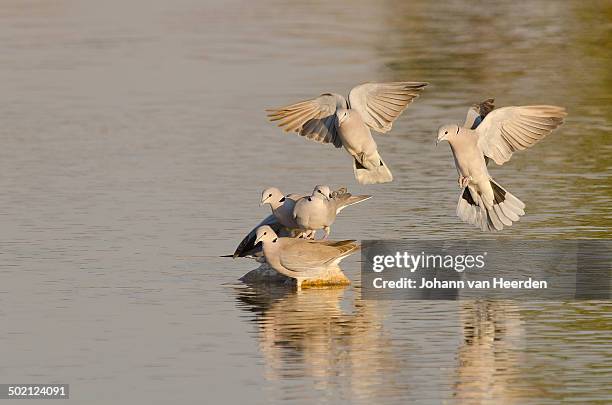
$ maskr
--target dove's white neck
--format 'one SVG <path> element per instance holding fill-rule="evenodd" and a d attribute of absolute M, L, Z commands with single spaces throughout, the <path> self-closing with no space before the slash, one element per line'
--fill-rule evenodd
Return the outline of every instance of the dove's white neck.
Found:
<path fill-rule="evenodd" d="M 457 134 L 449 134 L 446 139 L 450 143 L 451 147 L 472 146 L 476 145 L 478 137 L 475 131 L 465 128 L 459 128 Z"/>
<path fill-rule="evenodd" d="M 280 265 L 280 261 L 279 256 L 280 251 L 279 247 L 280 243 L 277 236 L 275 239 L 271 240 L 262 241 L 263 250 L 266 260 L 274 269 L 276 265 Z"/>
<path fill-rule="evenodd" d="M 276 197 L 269 203 L 271 207 L 271 208 L 273 211 L 277 209 L 284 204 L 279 200 L 283 197 L 276 198 Z"/>

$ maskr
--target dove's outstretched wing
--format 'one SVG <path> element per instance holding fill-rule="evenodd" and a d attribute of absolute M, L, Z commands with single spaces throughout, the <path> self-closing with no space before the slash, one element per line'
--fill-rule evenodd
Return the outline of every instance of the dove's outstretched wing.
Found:
<path fill-rule="evenodd" d="M 369 127 L 378 132 L 385 133 L 391 130 L 394 121 L 420 93 L 428 83 L 422 82 L 390 82 L 388 83 L 367 83 L 356 86 L 350 91 L 349 96 L 350 108 L 357 110 L 360 114 L 363 120 Z"/>
<path fill-rule="evenodd" d="M 478 135 L 478 146 L 485 155 L 501 165 L 509 160 L 514 152 L 518 150 L 523 150 L 535 144 L 545 137 L 562 124 L 567 113 L 563 107 L 543 105 L 536 106 L 516 106 L 500 108 L 489 113 L 479 126 L 475 130 Z"/>
<path fill-rule="evenodd" d="M 282 128 L 287 132 L 294 131 L 307 138 L 320 143 L 332 143 L 338 148 L 343 145 L 337 133 L 336 116 L 337 109 L 348 108 L 348 104 L 345 98 L 341 95 L 329 93 L 325 93 L 318 97 L 313 99 L 300 102 L 280 108 L 267 109 L 269 121 L 278 121 L 278 126 Z"/>

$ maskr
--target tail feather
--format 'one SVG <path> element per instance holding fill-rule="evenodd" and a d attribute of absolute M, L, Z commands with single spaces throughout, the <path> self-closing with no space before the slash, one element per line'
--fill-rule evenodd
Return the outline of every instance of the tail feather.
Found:
<path fill-rule="evenodd" d="M 511 226 L 512 225 L 512 221 L 503 211 L 500 205 L 501 204 L 498 204 L 493 206 L 494 211 L 497 216 L 501 222 L 502 223 L 507 226 Z"/>
<path fill-rule="evenodd" d="M 498 184 L 498 183 L 491 179 L 490 183 L 493 190 L 494 197 L 492 206 L 487 207 L 480 195 L 474 190 L 471 191 L 469 187 L 462 189 L 457 208 L 457 214 L 460 219 L 467 223 L 477 226 L 483 231 L 500 231 L 506 226 L 510 226 L 524 215 L 525 204 Z"/>
<path fill-rule="evenodd" d="M 473 197 L 472 194 L 467 187 L 462 189 L 456 211 L 458 217 L 465 222 L 480 228 L 483 231 L 487 231 L 489 228 L 486 211 L 481 198 L 475 192 L 474 194 L 476 198 Z"/>
<path fill-rule="evenodd" d="M 351 205 L 353 205 L 369 199 L 373 196 L 369 195 L 356 195 L 354 196 L 349 193 L 346 193 L 349 195 L 345 198 L 343 198 L 336 202 L 337 206 L 336 210 L 336 214 L 337 214 L 345 208 Z"/>
<path fill-rule="evenodd" d="M 391 172 L 382 158 L 378 157 L 378 164 L 369 169 L 362 165 L 354 155 L 353 160 L 353 168 L 355 177 L 360 184 L 375 184 L 391 182 L 393 180 L 393 176 Z"/>

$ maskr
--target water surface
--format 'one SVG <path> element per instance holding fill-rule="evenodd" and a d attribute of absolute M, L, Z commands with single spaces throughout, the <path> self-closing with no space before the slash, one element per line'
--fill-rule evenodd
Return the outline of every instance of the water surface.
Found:
<path fill-rule="evenodd" d="M 70 1 L 6 0 L 0 9 L 0 141 L 0 383 L 58 382 L 71 384 L 71 397 L 79 403 L 166 403 L 227 402 L 272 403 L 284 400 L 332 402 L 513 403 L 569 401 L 603 403 L 611 401 L 610 302 L 490 302 L 369 301 L 361 299 L 357 256 L 342 262 L 353 285 L 345 289 L 293 291 L 246 288 L 236 280 L 255 265 L 247 260 L 220 259 L 268 212 L 258 206 L 260 190 L 273 184 L 285 192 L 305 192 L 321 182 L 376 196 L 372 200 L 344 211 L 333 228 L 333 238 L 458 239 L 487 237 L 454 217 L 457 195 L 456 174 L 448 146 L 433 147 L 438 125 L 462 121 L 468 104 L 495 96 L 497 105 L 554 104 L 566 106 L 570 114 L 564 126 L 545 141 L 491 171 L 496 180 L 528 204 L 525 218 L 494 238 L 609 238 L 612 110 L 611 8 L 608 2 L 546 1 L 484 3 L 411 1 L 299 2 L 275 1 Z M 365 187 L 355 184 L 348 154 L 283 133 L 265 120 L 264 109 L 331 91 L 346 94 L 355 83 L 387 80 L 430 81 L 430 87 L 401 117 L 390 134 L 376 137 L 381 153 L 395 174 L 394 183 Z"/>

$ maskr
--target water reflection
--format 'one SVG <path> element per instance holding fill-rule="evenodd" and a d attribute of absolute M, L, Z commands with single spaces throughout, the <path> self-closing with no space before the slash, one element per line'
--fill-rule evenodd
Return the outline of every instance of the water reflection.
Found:
<path fill-rule="evenodd" d="M 494 401 L 507 404 L 523 402 L 525 396 L 538 395 L 537 390 L 518 386 L 516 379 L 519 370 L 519 366 L 525 362 L 525 354 L 523 350 L 526 338 L 522 320 L 518 311 L 518 307 L 511 302 L 480 301 L 460 302 L 460 320 L 463 331 L 463 343 L 458 351 L 455 390 L 455 397 L 463 402 L 469 403 L 473 402 Z"/>
<path fill-rule="evenodd" d="M 283 398 L 317 398 L 317 390 L 325 390 L 332 398 L 341 394 L 344 398 L 374 400 L 382 398 L 395 399 L 404 398 L 456 399 L 466 403 L 494 398 L 510 400 L 525 394 L 525 390 L 517 389 L 512 382 L 520 371 L 516 364 L 524 361 L 520 350 L 524 347 L 524 331 L 517 307 L 508 303 L 483 301 L 451 302 L 459 307 L 459 311 L 451 311 L 443 316 L 427 312 L 431 302 L 414 301 L 405 303 L 414 309 L 425 308 L 424 314 L 411 316 L 403 321 L 401 327 L 385 325 L 385 319 L 393 309 L 391 303 L 353 297 L 349 289 L 312 289 L 295 292 L 289 288 L 273 286 L 235 288 L 236 298 L 241 309 L 255 315 L 249 318 L 256 326 L 256 337 L 263 357 L 266 377 L 279 392 L 274 393 Z M 423 381 L 424 376 L 418 373 L 415 365 L 454 370 L 454 385 L 433 395 L 431 382 Z M 423 326 L 431 322 L 451 334 L 458 325 L 464 337 L 462 341 L 429 341 L 432 330 Z M 297 386 L 288 383 L 295 378 L 307 383 Z"/>
<path fill-rule="evenodd" d="M 250 315 L 246 318 L 256 326 L 254 334 L 264 363 L 265 376 L 273 398 L 311 400 L 323 397 L 367 401 L 386 399 L 391 403 L 423 400 L 432 402 L 481 403 L 524 403 L 531 398 L 584 400 L 595 396 L 604 375 L 581 369 L 593 379 L 588 388 L 578 391 L 569 390 L 569 375 L 558 375 L 559 381 L 550 380 L 563 361 L 563 350 L 551 339 L 566 330 L 564 325 L 547 337 L 556 313 L 570 310 L 574 306 L 559 303 L 521 304 L 510 301 L 477 300 L 461 301 L 381 301 L 360 299 L 358 289 L 313 289 L 296 292 L 284 287 L 239 287 L 234 289 L 238 307 Z M 596 319 L 605 310 L 605 305 L 584 302 L 580 306 L 588 318 Z M 601 345 L 605 326 L 601 324 L 602 332 L 588 335 L 589 344 Z M 588 346 L 579 349 L 570 343 L 572 350 L 586 350 Z"/>
<path fill-rule="evenodd" d="M 272 381 L 280 382 L 298 378 L 306 382 L 306 386 L 293 387 L 282 393 L 288 397 L 303 398 L 311 390 L 323 390 L 330 389 L 343 392 L 353 398 L 379 398 L 396 394 L 402 387 L 392 377 L 400 372 L 401 362 L 394 351 L 391 336 L 384 326 L 385 305 L 375 301 L 367 301 L 359 299 L 347 299 L 347 288 L 307 289 L 295 292 L 286 287 L 266 286 L 236 289 L 236 298 L 241 309 L 256 314 L 251 320 L 256 324 L 259 347 L 264 358 L 266 378 Z"/>

